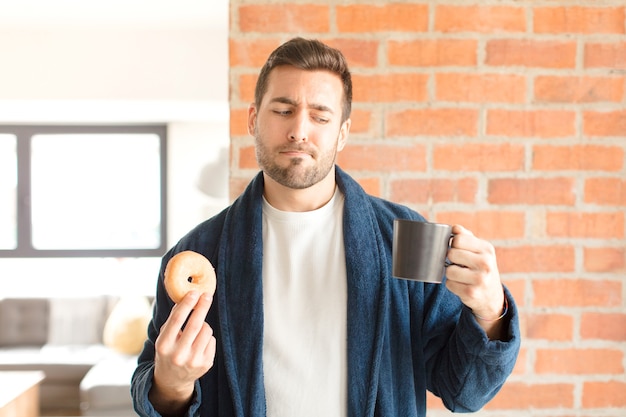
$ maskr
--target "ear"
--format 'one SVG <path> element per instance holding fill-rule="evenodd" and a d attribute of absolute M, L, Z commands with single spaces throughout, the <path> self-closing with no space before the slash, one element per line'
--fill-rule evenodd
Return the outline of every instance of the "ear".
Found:
<path fill-rule="evenodd" d="M 248 109 L 248 113 L 247 124 L 248 132 L 251 136 L 255 136 L 255 129 L 257 114 L 256 107 L 254 103 L 250 104 L 250 105 Z"/>
<path fill-rule="evenodd" d="M 343 150 L 347 141 L 351 124 L 351 119 L 347 119 L 347 120 L 343 122 L 339 133 L 337 149 L 338 152 L 342 150 Z"/>

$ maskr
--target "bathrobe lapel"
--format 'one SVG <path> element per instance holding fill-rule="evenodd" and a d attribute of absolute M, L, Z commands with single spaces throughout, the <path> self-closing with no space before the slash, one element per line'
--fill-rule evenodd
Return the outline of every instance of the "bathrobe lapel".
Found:
<path fill-rule="evenodd" d="M 344 218 L 344 243 L 346 255 L 348 294 L 347 306 L 348 316 L 348 417 L 374 416 L 379 379 L 380 366 L 386 319 L 388 314 L 389 280 L 387 262 L 382 236 L 375 213 L 362 188 L 352 179 L 337 168 L 337 183 L 345 195 Z"/>
<path fill-rule="evenodd" d="M 220 332 L 226 378 L 231 393 L 235 415 L 243 417 L 265 416 L 265 398 L 262 361 L 263 330 L 262 261 L 262 206 L 263 178 L 261 172 L 251 183 L 243 194 L 234 202 L 225 219 L 223 232 L 220 239 L 217 300 L 220 319 Z M 376 397 L 388 293 L 387 263 L 382 239 L 377 220 L 364 192 L 356 182 L 337 167 L 337 183 L 345 196 L 344 223 L 344 237 L 348 283 L 348 406 L 349 416 L 360 417 L 373 415 Z"/>
<path fill-rule="evenodd" d="M 220 331 L 226 377 L 232 396 L 234 415 L 240 417 L 265 417 L 265 395 L 263 381 L 262 352 L 263 340 L 262 252 L 262 206 L 263 178 L 260 172 L 240 197 L 233 203 L 226 216 L 218 250 L 219 264 L 217 271 L 217 298 L 220 321 Z M 219 409 L 231 408 L 226 404 Z"/>

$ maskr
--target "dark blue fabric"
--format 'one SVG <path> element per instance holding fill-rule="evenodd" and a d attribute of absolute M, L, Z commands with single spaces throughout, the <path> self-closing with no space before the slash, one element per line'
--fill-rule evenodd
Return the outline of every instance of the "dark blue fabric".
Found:
<path fill-rule="evenodd" d="M 419 214 L 403 206 L 367 195 L 353 179 L 337 167 L 337 184 L 345 196 L 344 233 L 348 287 L 348 415 L 352 417 L 375 416 L 424 416 L 426 411 L 426 389 L 441 397 L 450 411 L 465 412 L 478 410 L 496 394 L 513 368 L 520 345 L 519 325 L 516 306 L 508 291 L 509 309 L 507 320 L 509 337 L 507 341 L 489 341 L 469 310 L 443 285 L 412 282 L 391 277 L 391 256 L 393 219 L 398 218 L 424 220 Z M 262 282 L 262 205 L 263 177 L 260 172 L 240 197 L 226 210 L 195 228 L 163 257 L 161 272 L 157 284 L 155 309 L 147 340 L 132 381 L 131 390 L 137 412 L 142 416 L 158 416 L 147 399 L 152 379 L 155 339 L 173 304 L 164 291 L 162 270 L 170 257 L 183 250 L 194 250 L 207 256 L 216 269 L 218 282 L 216 296 L 206 321 L 214 328 L 218 346 L 214 367 L 196 383 L 196 394 L 188 416 L 265 416 L 265 399 L 262 358 L 263 329 Z"/>

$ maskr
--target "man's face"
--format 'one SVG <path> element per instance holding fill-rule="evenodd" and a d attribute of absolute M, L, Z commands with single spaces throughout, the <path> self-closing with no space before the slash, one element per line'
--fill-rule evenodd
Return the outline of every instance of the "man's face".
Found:
<path fill-rule="evenodd" d="M 341 80 L 337 75 L 327 71 L 307 71 L 288 66 L 281 66 L 272 70 L 269 77 L 268 88 L 258 109 L 253 105 L 249 108 L 248 129 L 255 136 L 257 161 L 263 171 L 281 185 L 295 189 L 304 189 L 316 184 L 327 176 L 335 163 L 337 152 L 343 149 L 349 131 L 350 121 L 341 123 L 343 91 Z"/>

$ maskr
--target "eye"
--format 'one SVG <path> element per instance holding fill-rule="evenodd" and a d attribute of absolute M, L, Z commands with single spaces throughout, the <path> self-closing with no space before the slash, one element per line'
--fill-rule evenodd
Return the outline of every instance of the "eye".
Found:
<path fill-rule="evenodd" d="M 327 124 L 330 120 L 327 118 L 318 116 L 314 116 L 313 119 L 318 123 L 323 124 Z"/>
<path fill-rule="evenodd" d="M 276 109 L 272 112 L 280 116 L 287 116 L 291 114 L 292 113 L 291 110 L 286 110 Z"/>

